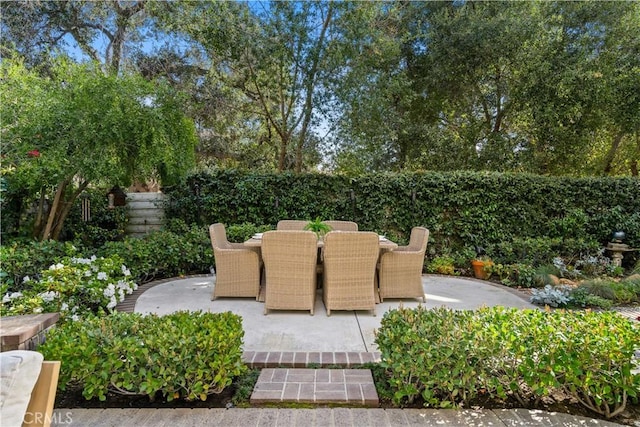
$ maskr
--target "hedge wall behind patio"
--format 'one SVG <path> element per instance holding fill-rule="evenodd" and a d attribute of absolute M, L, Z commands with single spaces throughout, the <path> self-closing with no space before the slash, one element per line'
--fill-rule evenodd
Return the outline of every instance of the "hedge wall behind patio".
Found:
<path fill-rule="evenodd" d="M 165 189 L 170 199 L 166 212 L 168 218 L 178 218 L 190 223 L 205 225 L 216 222 L 231 224 L 252 223 L 256 225 L 275 225 L 279 219 L 344 219 L 356 221 L 362 230 L 374 230 L 405 242 L 412 226 L 423 225 L 431 230 L 431 244 L 438 248 L 438 252 L 480 245 L 485 247 L 519 239 L 544 238 L 606 244 L 614 230 L 624 230 L 627 235 L 626 243 L 640 248 L 640 180 L 632 178 L 574 178 L 475 172 L 382 174 L 352 177 L 318 174 L 268 174 L 223 170 L 213 173 L 202 173 L 191 176 L 184 184 Z"/>

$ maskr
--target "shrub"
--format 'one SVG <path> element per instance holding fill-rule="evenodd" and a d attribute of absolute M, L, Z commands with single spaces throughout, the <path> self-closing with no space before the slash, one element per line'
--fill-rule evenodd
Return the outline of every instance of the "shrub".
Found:
<path fill-rule="evenodd" d="M 447 275 L 455 275 L 454 260 L 451 256 L 439 256 L 439 257 L 435 257 L 432 261 L 428 263 L 427 268 L 427 273 L 433 273 Z"/>
<path fill-rule="evenodd" d="M 640 337 L 640 330 L 627 319 L 612 312 L 601 313 L 585 311 L 576 312 L 509 309 L 501 307 L 483 308 L 476 311 L 458 311 L 442 308 L 428 310 L 420 306 L 414 309 L 402 308 L 385 313 L 376 340 L 381 353 L 381 364 L 387 371 L 388 379 L 396 404 L 411 402 L 421 396 L 425 406 L 439 407 L 468 405 L 475 395 L 503 399 L 514 396 L 523 406 L 528 401 L 549 398 L 559 392 L 579 401 L 583 406 L 611 418 L 622 412 L 628 403 L 638 402 L 640 390 L 640 375 L 633 372 L 636 362 L 633 356 Z"/>
<path fill-rule="evenodd" d="M 547 285 L 542 289 L 533 289 L 530 301 L 534 304 L 543 305 L 547 305 L 551 307 L 565 307 L 570 301 L 569 295 L 571 288 L 567 286 L 557 286 Z"/>
<path fill-rule="evenodd" d="M 584 287 L 579 287 L 572 290 L 569 295 L 570 299 L 570 306 L 576 307 L 587 308 L 596 308 L 605 310 L 609 310 L 613 306 L 613 302 L 609 299 L 604 298 L 598 295 L 593 294 L 589 293 L 588 289 Z"/>
<path fill-rule="evenodd" d="M 179 312 L 164 316 L 117 313 L 103 317 L 92 317 L 76 322 L 68 322 L 52 331 L 39 349 L 48 360 L 62 360 L 59 387 L 62 391 L 69 387 L 81 386 L 83 396 L 87 399 L 97 398 L 105 401 L 108 392 L 130 395 L 142 395 L 154 400 L 158 393 L 168 400 L 183 398 L 187 400 L 206 400 L 208 395 L 221 392 L 232 383 L 234 377 L 243 374 L 247 369 L 242 360 L 242 340 L 244 335 L 240 316 L 230 313 Z"/>
<path fill-rule="evenodd" d="M 518 286 L 529 288 L 536 286 L 535 275 L 536 277 L 536 272 L 535 268 L 530 265 L 526 264 L 514 264 L 510 266 L 512 269 L 511 274 L 509 277 L 509 282 L 504 284 L 510 284 L 512 283 Z"/>
<path fill-rule="evenodd" d="M 274 229 L 270 226 L 257 226 L 253 224 L 249 223 L 242 223 L 244 224 L 229 225 L 226 229 L 227 239 L 231 242 L 235 242 L 239 243 L 243 242 L 247 240 L 256 233 L 263 232 Z"/>
<path fill-rule="evenodd" d="M 208 272 L 213 264 L 213 255 L 208 232 L 205 227 L 193 226 L 186 226 L 181 232 L 174 232 L 167 230 L 154 231 L 141 238 L 128 237 L 118 242 L 108 242 L 100 249 L 99 254 L 116 254 L 125 259 L 134 277 L 142 283 L 156 278 L 173 277 L 189 273 Z"/>
<path fill-rule="evenodd" d="M 89 313 L 113 309 L 118 302 L 122 302 L 127 294 L 131 294 L 138 286 L 131 279 L 131 274 L 119 256 L 115 255 L 107 258 L 93 256 L 89 258 L 71 257 L 64 258 L 39 274 L 37 279 L 32 279 L 28 276 L 22 277 L 22 290 L 12 292 L 7 290 L 3 297 L 0 311 L 2 315 L 16 315 L 49 312 L 60 312 L 62 316 L 70 315 L 74 318 Z"/>
<path fill-rule="evenodd" d="M 58 263 L 62 258 L 68 255 L 73 255 L 78 256 L 78 251 L 69 243 L 65 243 L 49 240 L 40 242 L 33 240 L 16 240 L 8 244 L 5 241 L 0 247 L 0 279 L 5 286 L 6 284 L 8 291 L 15 292 L 21 291 L 24 287 L 23 278 L 28 275 L 31 279 L 37 279 L 42 271 L 47 269 L 50 265 Z"/>
<path fill-rule="evenodd" d="M 555 256 L 579 257 L 596 251 L 608 241 L 612 229 L 624 229 L 627 233 L 627 243 L 634 248 L 640 241 L 640 199 L 636 196 L 640 191 L 640 183 L 634 178 L 576 178 L 478 172 L 371 174 L 354 177 L 321 174 L 261 173 L 225 169 L 194 174 L 184 182 L 165 191 L 168 196 L 166 216 L 205 226 L 217 221 L 227 225 L 247 223 L 275 225 L 280 218 L 345 218 L 357 222 L 362 230 L 376 230 L 391 237 L 408 236 L 413 225 L 424 225 L 431 230 L 431 246 L 437 254 L 454 253 L 468 246 L 482 245 L 497 263 L 525 262 L 535 265 L 550 263 Z M 491 188 L 491 192 L 480 192 L 486 188 Z"/>

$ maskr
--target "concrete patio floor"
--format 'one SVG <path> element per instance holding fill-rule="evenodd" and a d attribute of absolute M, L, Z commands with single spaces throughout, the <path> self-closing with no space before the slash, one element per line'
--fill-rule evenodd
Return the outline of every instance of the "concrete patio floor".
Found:
<path fill-rule="evenodd" d="M 250 298 L 220 298 L 214 301 L 210 300 L 216 276 L 203 276 L 171 280 L 154 286 L 138 296 L 135 306 L 135 312 L 142 313 L 168 314 L 180 310 L 219 312 L 231 311 L 242 316 L 245 334 L 243 350 L 259 352 L 291 351 L 320 352 L 377 352 L 374 331 L 379 328 L 384 312 L 400 306 L 415 307 L 421 303 L 416 299 L 388 299 L 376 306 L 376 317 L 366 311 L 334 311 L 327 317 L 322 298 L 322 292 L 318 291 L 315 307 L 315 313 L 312 317 L 308 311 L 270 311 L 268 315 L 263 315 L 263 304 Z M 454 309 L 475 309 L 484 306 L 499 306 L 523 308 L 540 308 L 528 302 L 525 294 L 505 287 L 474 279 L 448 276 L 423 275 L 423 284 L 426 300 L 422 305 L 428 308 L 444 306 Z"/>

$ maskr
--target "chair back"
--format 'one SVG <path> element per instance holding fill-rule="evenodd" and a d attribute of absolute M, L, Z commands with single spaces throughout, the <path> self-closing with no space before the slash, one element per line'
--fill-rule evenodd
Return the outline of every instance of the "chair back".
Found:
<path fill-rule="evenodd" d="M 315 275 L 315 269 L 317 261 L 317 237 L 315 233 L 310 231 L 284 230 L 278 231 L 268 231 L 263 234 L 261 247 L 263 260 L 268 274 L 274 270 L 269 267 L 278 267 L 283 269 L 284 276 L 290 276 L 295 275 L 297 270 L 303 270 L 306 265 L 310 266 Z"/>
<path fill-rule="evenodd" d="M 226 236 L 226 232 L 224 224 L 220 223 L 210 224 L 209 231 L 212 247 L 214 251 L 219 248 L 223 249 L 228 247 L 228 241 Z"/>
<path fill-rule="evenodd" d="M 327 313 L 330 314 L 330 310 L 372 310 L 375 314 L 375 279 L 376 265 L 379 254 L 379 239 L 377 234 L 372 232 L 347 232 L 329 232 L 324 237 L 324 246 L 323 250 L 324 262 L 323 272 L 324 278 L 324 297 Z"/>
<path fill-rule="evenodd" d="M 276 230 L 293 230 L 302 231 L 309 222 L 305 220 L 280 220 L 277 224 Z"/>
<path fill-rule="evenodd" d="M 334 231 L 358 231 L 358 224 L 354 222 L 350 221 L 334 220 L 329 220 L 327 221 L 323 221 L 323 223 L 329 226 Z"/>
<path fill-rule="evenodd" d="M 315 305 L 316 283 L 317 243 L 317 237 L 315 233 L 310 231 L 281 230 L 279 231 L 268 231 L 263 234 L 261 247 L 265 270 L 265 312 L 270 309 L 309 310 L 313 314 Z"/>
<path fill-rule="evenodd" d="M 429 230 L 423 227 L 414 227 L 411 231 L 410 240 L 408 246 L 410 251 L 418 251 L 424 254 L 426 251 L 429 235 Z"/>

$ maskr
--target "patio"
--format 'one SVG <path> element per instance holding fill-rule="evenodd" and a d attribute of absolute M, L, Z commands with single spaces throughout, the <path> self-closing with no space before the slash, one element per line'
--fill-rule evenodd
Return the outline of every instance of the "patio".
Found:
<path fill-rule="evenodd" d="M 215 276 L 202 276 L 168 280 L 139 290 L 137 299 L 132 298 L 118 308 L 123 311 L 134 311 L 140 313 L 166 314 L 181 310 L 220 312 L 231 311 L 243 317 L 245 352 L 361 352 L 370 353 L 376 351 L 374 331 L 378 328 L 385 312 L 399 306 L 414 307 L 420 304 L 417 299 L 385 299 L 383 303 L 377 305 L 377 317 L 366 311 L 336 311 L 328 318 L 320 294 L 316 297 L 315 315 L 310 316 L 308 312 L 294 311 L 273 311 L 264 316 L 262 304 L 251 298 L 221 298 L 210 302 Z M 444 306 L 454 309 L 474 309 L 484 306 L 499 306 L 526 308 L 540 308 L 528 302 L 525 294 L 505 287 L 474 279 L 449 276 L 423 275 L 422 280 L 426 301 L 423 305 L 430 308 Z"/>

